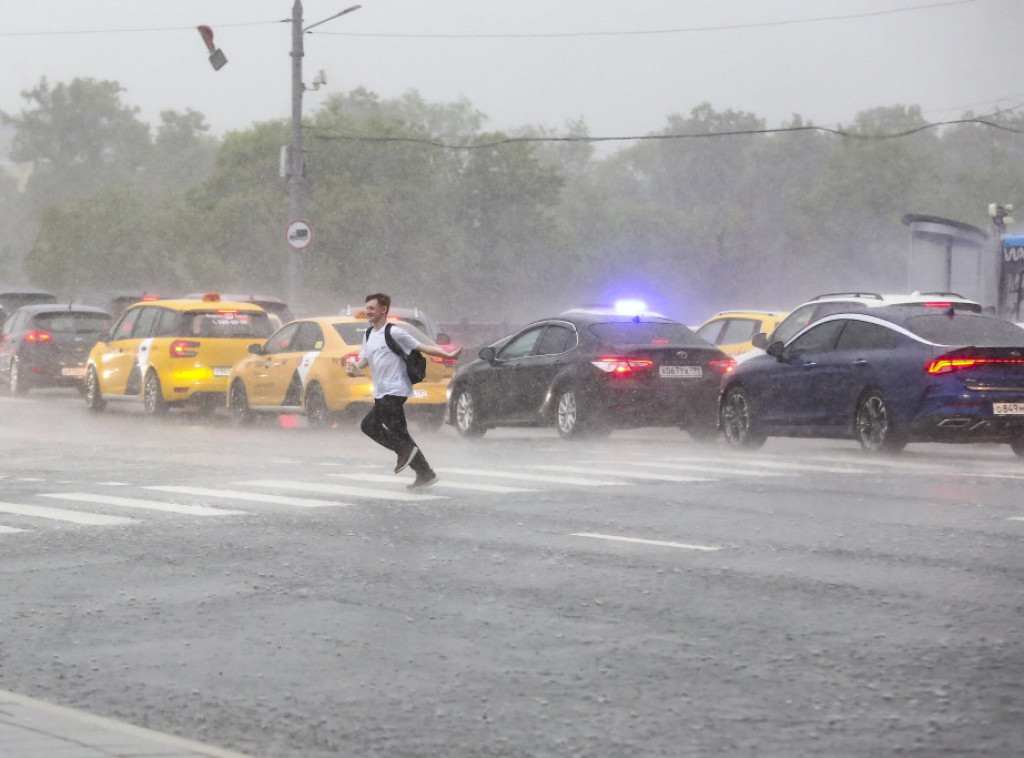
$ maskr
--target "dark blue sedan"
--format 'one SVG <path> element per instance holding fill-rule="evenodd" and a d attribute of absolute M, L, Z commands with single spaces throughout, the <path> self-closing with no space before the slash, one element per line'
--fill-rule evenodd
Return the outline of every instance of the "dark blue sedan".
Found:
<path fill-rule="evenodd" d="M 768 345 L 767 353 L 740 363 L 722 382 L 719 408 L 720 424 L 727 442 L 734 447 L 757 448 L 770 436 L 855 438 L 865 450 L 897 452 L 909 442 L 1008 442 L 1017 455 L 1024 457 L 1024 329 L 1001 319 L 951 308 L 939 310 L 917 306 L 889 306 L 832 314 L 803 329 L 787 342 Z"/>

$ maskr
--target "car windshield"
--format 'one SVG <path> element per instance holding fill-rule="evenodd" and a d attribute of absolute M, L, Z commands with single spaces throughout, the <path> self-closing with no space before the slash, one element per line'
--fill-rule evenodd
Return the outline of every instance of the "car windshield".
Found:
<path fill-rule="evenodd" d="M 907 328 L 920 337 L 933 343 L 944 345 L 968 345 L 980 347 L 1024 347 L 1024 330 L 1012 323 L 998 319 L 968 315 L 947 315 L 938 313 L 910 317 L 907 321 Z"/>
<path fill-rule="evenodd" d="M 365 322 L 339 322 L 331 325 L 347 345 L 358 345 L 362 343 L 364 333 L 368 326 Z M 398 326 L 406 331 L 418 341 L 422 344 L 431 345 L 436 344 L 421 331 L 414 326 L 406 322 L 402 322 Z"/>
<path fill-rule="evenodd" d="M 669 344 L 675 346 L 705 347 L 707 343 L 682 324 L 671 322 L 649 321 L 623 321 L 592 324 L 591 331 L 603 342 L 613 344 L 634 345 Z"/>
<path fill-rule="evenodd" d="M 270 320 L 264 312 L 224 310 L 192 311 L 184 314 L 184 330 L 186 335 L 213 338 L 264 338 L 269 336 L 273 330 Z"/>
<path fill-rule="evenodd" d="M 40 313 L 33 318 L 34 324 L 39 328 L 51 332 L 73 334 L 98 334 L 106 329 L 109 325 L 109 319 L 105 314 L 80 312 L 60 311 Z"/>

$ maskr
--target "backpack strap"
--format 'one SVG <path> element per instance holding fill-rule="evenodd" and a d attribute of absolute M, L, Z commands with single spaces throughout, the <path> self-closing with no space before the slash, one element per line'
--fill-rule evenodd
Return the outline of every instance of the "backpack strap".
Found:
<path fill-rule="evenodd" d="M 391 329 L 392 325 L 390 322 L 385 324 L 384 333 L 385 340 L 389 348 L 399 356 L 404 361 L 407 357 L 404 351 L 400 347 L 391 335 Z"/>

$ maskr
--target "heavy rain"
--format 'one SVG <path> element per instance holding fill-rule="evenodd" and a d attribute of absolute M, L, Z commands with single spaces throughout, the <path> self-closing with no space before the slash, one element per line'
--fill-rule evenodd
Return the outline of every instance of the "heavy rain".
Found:
<path fill-rule="evenodd" d="M 0 754 L 18 757 L 161 754 L 281 758 L 344 756 L 1012 756 L 1024 739 L 1020 652 L 1024 452 L 1024 233 L 1014 219 L 1024 155 L 1020 92 L 996 71 L 1013 70 L 1024 9 L 1003 0 L 781 2 L 600 4 L 523 2 L 354 5 L 295 0 L 157 5 L 9 2 L 0 10 L 0 570 Z M 360 430 L 379 384 L 359 371 L 370 292 L 392 297 L 390 323 L 425 350 L 427 376 L 402 395 L 411 435 L 437 479 L 426 481 Z"/>

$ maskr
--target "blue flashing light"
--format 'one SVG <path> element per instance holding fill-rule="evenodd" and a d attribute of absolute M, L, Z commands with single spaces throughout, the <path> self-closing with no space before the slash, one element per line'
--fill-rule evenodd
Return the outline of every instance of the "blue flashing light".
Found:
<path fill-rule="evenodd" d="M 617 314 L 624 315 L 637 315 L 647 311 L 647 306 L 644 301 L 637 299 L 621 299 L 615 301 L 614 309 Z"/>

